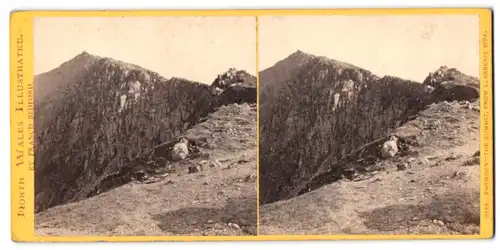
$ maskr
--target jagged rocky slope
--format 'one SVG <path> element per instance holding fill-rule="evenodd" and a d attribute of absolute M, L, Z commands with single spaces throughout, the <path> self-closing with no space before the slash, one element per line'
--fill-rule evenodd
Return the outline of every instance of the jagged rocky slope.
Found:
<path fill-rule="evenodd" d="M 222 105 L 230 104 L 233 100 L 227 97 L 226 91 L 243 92 L 230 85 L 218 92 L 215 86 L 195 82 L 180 78 L 165 79 L 158 74 L 134 65 L 109 58 L 101 58 L 84 52 L 58 68 L 35 77 L 36 114 L 35 123 L 36 144 L 35 161 L 35 204 L 37 213 L 53 206 L 84 199 L 95 194 L 98 186 L 108 177 L 122 173 L 124 168 L 129 168 L 141 161 L 148 161 L 153 147 L 171 140 L 199 122 Z M 256 102 L 256 98 L 246 97 L 245 102 Z M 248 75 L 247 80 L 253 77 Z"/>
<path fill-rule="evenodd" d="M 342 177 L 328 171 L 324 172 L 309 180 L 302 188 L 307 187 L 304 193 L 289 199 L 260 206 L 260 234 L 349 235 L 356 234 L 385 235 L 427 235 L 478 234 L 480 227 L 480 190 L 479 131 L 480 127 L 479 100 L 471 102 L 464 101 L 438 102 L 430 105 L 416 115 L 414 119 L 393 130 L 386 136 L 362 146 L 340 160 L 332 162 L 331 167 L 345 169 Z M 388 139 L 389 135 L 397 136 L 399 152 L 393 158 L 382 158 L 380 154 L 380 146 Z"/>
<path fill-rule="evenodd" d="M 415 118 L 418 113 L 432 103 L 453 100 L 461 101 L 478 99 L 478 78 L 466 77 L 455 69 L 442 67 L 435 74 L 430 74 L 425 84 L 401 79 L 396 77 L 386 76 L 381 78 L 364 69 L 345 63 L 298 51 L 262 73 L 260 81 L 262 85 L 260 97 L 260 203 L 264 204 L 290 198 L 309 191 L 311 186 L 318 185 L 310 183 L 313 178 L 326 178 L 320 173 L 329 172 L 329 182 L 339 179 L 347 168 L 342 162 L 351 154 L 364 145 L 385 137 L 392 130 Z M 284 65 L 290 65 L 288 71 Z"/>
<path fill-rule="evenodd" d="M 256 105 L 244 103 L 221 106 L 215 112 L 208 115 L 204 121 L 195 125 L 179 135 L 192 142 L 189 146 L 192 153 L 184 160 L 170 163 L 165 167 L 142 168 L 152 176 L 145 180 L 135 180 L 117 187 L 105 186 L 114 182 L 102 181 L 98 188 L 102 191 L 87 199 L 49 208 L 35 215 L 35 229 L 37 235 L 68 236 L 72 235 L 85 236 L 114 236 L 207 235 L 255 235 L 257 230 L 256 165 Z M 166 142 L 159 145 L 152 150 L 154 157 L 167 156 L 172 144 Z M 190 169 L 197 170 L 190 173 Z M 146 166 L 136 165 L 141 168 Z"/>

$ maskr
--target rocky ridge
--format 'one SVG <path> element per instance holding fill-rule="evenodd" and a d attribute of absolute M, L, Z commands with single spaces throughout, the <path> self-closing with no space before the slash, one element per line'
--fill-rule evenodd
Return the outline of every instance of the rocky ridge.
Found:
<path fill-rule="evenodd" d="M 444 67 L 429 75 L 439 79 L 432 82 L 441 81 L 442 84 L 429 85 L 389 76 L 379 77 L 366 70 L 344 63 L 322 57 L 312 57 L 306 53 L 304 57 L 307 62 L 290 73 L 282 75 L 278 79 L 288 79 L 282 82 L 268 82 L 268 90 L 274 87 L 269 93 L 261 94 L 260 127 L 260 184 L 261 204 L 287 199 L 307 192 L 310 179 L 325 177 L 316 177 L 321 171 L 331 171 L 327 174 L 330 181 L 341 178 L 347 168 L 343 166 L 343 160 L 360 148 L 383 138 L 394 129 L 401 126 L 416 117 L 418 113 L 433 103 L 448 101 L 474 101 L 480 95 L 475 86 L 479 83 L 477 78 L 468 78 L 468 84 L 464 85 L 459 81 L 441 77 L 448 75 L 460 75 L 457 70 Z M 264 72 L 283 72 L 283 70 L 271 68 Z M 294 58 L 290 64 L 300 60 Z M 449 79 L 445 83 L 440 79 Z"/>
<path fill-rule="evenodd" d="M 128 176 L 128 169 L 140 162 L 147 161 L 152 148 L 175 139 L 178 135 L 197 124 L 223 105 L 231 104 L 227 93 L 215 94 L 212 86 L 175 77 L 167 79 L 154 72 L 144 69 L 139 66 L 108 58 L 101 58 L 84 52 L 58 68 L 35 77 L 36 94 L 35 143 L 35 177 L 36 211 L 39 212 L 56 205 L 83 200 L 96 193 L 102 181 L 124 173 Z M 243 102 L 256 103 L 255 98 L 246 98 Z"/>

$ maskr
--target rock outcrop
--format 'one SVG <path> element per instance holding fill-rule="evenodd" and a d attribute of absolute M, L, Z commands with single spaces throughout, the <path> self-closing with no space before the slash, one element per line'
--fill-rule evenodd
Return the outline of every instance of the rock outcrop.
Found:
<path fill-rule="evenodd" d="M 433 92 L 430 98 L 430 102 L 435 102 L 446 101 L 450 102 L 455 100 L 460 101 L 471 101 L 479 98 L 479 88 L 480 84 L 478 78 L 466 75 L 454 68 L 449 68 L 446 66 L 441 66 L 437 71 L 430 73 L 423 83 L 434 88 Z"/>
<path fill-rule="evenodd" d="M 245 71 L 243 70 L 238 70 L 234 68 L 230 68 L 225 72 L 217 76 L 212 83 L 212 86 L 224 90 L 233 85 L 242 85 L 252 87 L 256 87 L 256 78 Z"/>
<path fill-rule="evenodd" d="M 221 74 L 215 79 L 211 85 L 215 92 L 219 93 L 219 106 L 226 105 L 233 103 L 239 103 L 237 104 L 247 103 L 251 104 L 257 102 L 257 98 L 256 77 L 253 76 L 242 70 L 239 71 L 231 67 L 227 72 Z"/>
<path fill-rule="evenodd" d="M 479 80 L 477 77 L 473 77 L 465 74 L 461 72 L 455 68 L 450 68 L 446 66 L 442 66 L 436 70 L 437 71 L 432 72 L 424 79 L 423 84 L 429 85 L 435 87 L 439 86 L 440 84 L 448 82 L 452 82 L 456 84 L 471 86 L 479 88 Z"/>

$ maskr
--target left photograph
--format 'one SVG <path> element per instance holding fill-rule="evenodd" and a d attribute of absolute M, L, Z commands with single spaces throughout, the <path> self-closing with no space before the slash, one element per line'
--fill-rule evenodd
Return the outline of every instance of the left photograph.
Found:
<path fill-rule="evenodd" d="M 197 17 L 182 16 L 153 17 L 41 17 L 34 20 L 34 83 L 35 191 L 35 235 L 40 236 L 152 236 L 173 235 L 196 236 L 240 236 L 257 234 L 257 159 L 256 22 L 255 17 L 201 16 Z"/>

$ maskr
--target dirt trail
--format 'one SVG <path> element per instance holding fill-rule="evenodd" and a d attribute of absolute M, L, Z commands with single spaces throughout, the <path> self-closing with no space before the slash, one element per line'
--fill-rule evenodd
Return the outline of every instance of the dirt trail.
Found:
<path fill-rule="evenodd" d="M 394 131 L 395 136 L 414 138 L 416 143 L 407 155 L 397 155 L 393 158 L 378 162 L 378 171 L 370 173 L 355 181 L 344 179 L 291 199 L 260 206 L 260 234 L 293 234 L 312 235 L 355 234 L 479 234 L 479 171 L 479 108 L 477 103 L 444 102 L 433 105 L 419 114 L 416 119 L 405 124 Z M 404 163 L 405 169 L 396 167 Z"/>
<path fill-rule="evenodd" d="M 191 138 L 204 139 L 211 142 L 209 146 L 202 148 L 210 157 L 206 159 L 193 159 L 175 163 L 176 172 L 168 175 L 161 180 L 150 184 L 133 182 L 79 202 L 54 207 L 36 215 L 36 235 L 102 235 L 106 236 L 117 235 L 139 236 L 146 235 L 256 235 L 256 207 L 257 203 L 256 190 L 256 107 L 245 104 L 224 106 L 209 116 L 208 120 L 195 126 L 182 135 Z M 188 167 L 195 164 L 202 165 L 202 172 L 188 174 Z"/>

